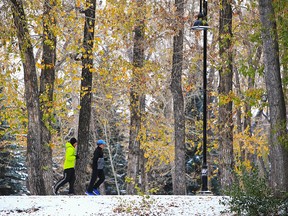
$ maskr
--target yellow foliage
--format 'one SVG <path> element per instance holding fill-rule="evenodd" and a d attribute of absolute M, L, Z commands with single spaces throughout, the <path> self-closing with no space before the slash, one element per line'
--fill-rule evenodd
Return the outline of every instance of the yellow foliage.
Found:
<path fill-rule="evenodd" d="M 174 144 L 172 141 L 172 136 L 173 132 L 169 125 L 162 122 L 164 119 L 158 117 L 156 119 L 152 117 L 146 118 L 145 123 L 146 125 L 144 129 L 143 127 L 140 134 L 141 142 L 141 149 L 144 150 L 144 156 L 147 160 L 146 165 L 146 170 L 150 170 L 152 166 L 164 164 L 169 164 L 173 161 L 175 156 L 174 149 Z"/>
<path fill-rule="evenodd" d="M 248 169 L 252 168 L 248 155 L 255 155 L 260 158 L 260 157 L 265 158 L 268 156 L 269 150 L 268 143 L 266 135 L 263 135 L 263 132 L 260 130 L 255 130 L 253 135 L 249 135 L 249 128 L 248 128 L 243 132 L 234 134 L 234 139 L 233 143 L 234 149 L 235 158 L 239 158 L 236 162 L 236 167 L 240 165 L 241 164 L 245 165 Z M 243 153 L 245 153 L 245 158 L 240 158 L 242 154 L 243 157 Z"/>
<path fill-rule="evenodd" d="M 44 65 L 38 62 L 36 62 L 36 67 L 40 69 L 43 69 L 44 67 Z"/>
<path fill-rule="evenodd" d="M 113 95 L 111 94 L 106 94 L 106 98 L 108 99 L 112 99 L 113 97 Z"/>

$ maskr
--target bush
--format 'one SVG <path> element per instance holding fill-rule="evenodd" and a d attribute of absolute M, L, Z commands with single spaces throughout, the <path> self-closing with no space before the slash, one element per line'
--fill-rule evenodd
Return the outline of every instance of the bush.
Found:
<path fill-rule="evenodd" d="M 259 173 L 257 169 L 250 171 L 243 170 L 241 175 L 236 175 L 236 182 L 232 186 L 226 193 L 230 197 L 222 199 L 222 204 L 229 206 L 230 213 L 235 213 L 238 215 L 266 216 L 287 215 L 287 201 L 283 201 L 286 199 L 274 197 L 272 191 L 267 184 L 264 178 L 259 176 Z"/>

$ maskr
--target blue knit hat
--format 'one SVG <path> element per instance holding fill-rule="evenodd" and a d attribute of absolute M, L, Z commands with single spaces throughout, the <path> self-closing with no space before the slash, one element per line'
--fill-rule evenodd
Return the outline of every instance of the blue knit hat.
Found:
<path fill-rule="evenodd" d="M 98 140 L 97 143 L 97 145 L 102 145 L 102 144 L 106 145 L 106 142 L 103 140 Z"/>

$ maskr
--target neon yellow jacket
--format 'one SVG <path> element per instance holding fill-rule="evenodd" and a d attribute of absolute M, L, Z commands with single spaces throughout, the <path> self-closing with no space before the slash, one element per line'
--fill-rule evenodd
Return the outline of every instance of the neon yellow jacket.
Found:
<path fill-rule="evenodd" d="M 64 169 L 74 168 L 75 167 L 76 155 L 76 151 L 72 144 L 69 142 L 67 142 L 66 145 L 66 149 L 64 165 Z"/>

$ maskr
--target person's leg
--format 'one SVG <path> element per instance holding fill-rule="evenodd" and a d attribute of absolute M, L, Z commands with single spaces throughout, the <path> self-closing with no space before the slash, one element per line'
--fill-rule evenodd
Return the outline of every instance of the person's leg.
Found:
<path fill-rule="evenodd" d="M 89 185 L 87 189 L 87 192 L 92 193 L 95 182 L 97 178 L 98 173 L 97 169 L 93 169 L 91 179 Z"/>
<path fill-rule="evenodd" d="M 70 173 L 69 187 L 69 191 L 68 194 L 74 194 L 74 185 L 76 177 L 75 176 L 75 169 L 74 168 L 69 171 Z"/>
<path fill-rule="evenodd" d="M 98 189 L 100 185 L 104 182 L 105 178 L 104 170 L 98 170 L 98 175 L 99 179 L 98 180 L 94 186 L 93 188 L 96 189 Z"/>
<path fill-rule="evenodd" d="M 53 189 L 55 190 L 53 191 L 56 196 L 58 193 L 59 188 L 66 184 L 69 180 L 68 178 L 67 171 L 68 170 L 64 170 L 63 178 L 58 181 L 54 186 Z"/>

